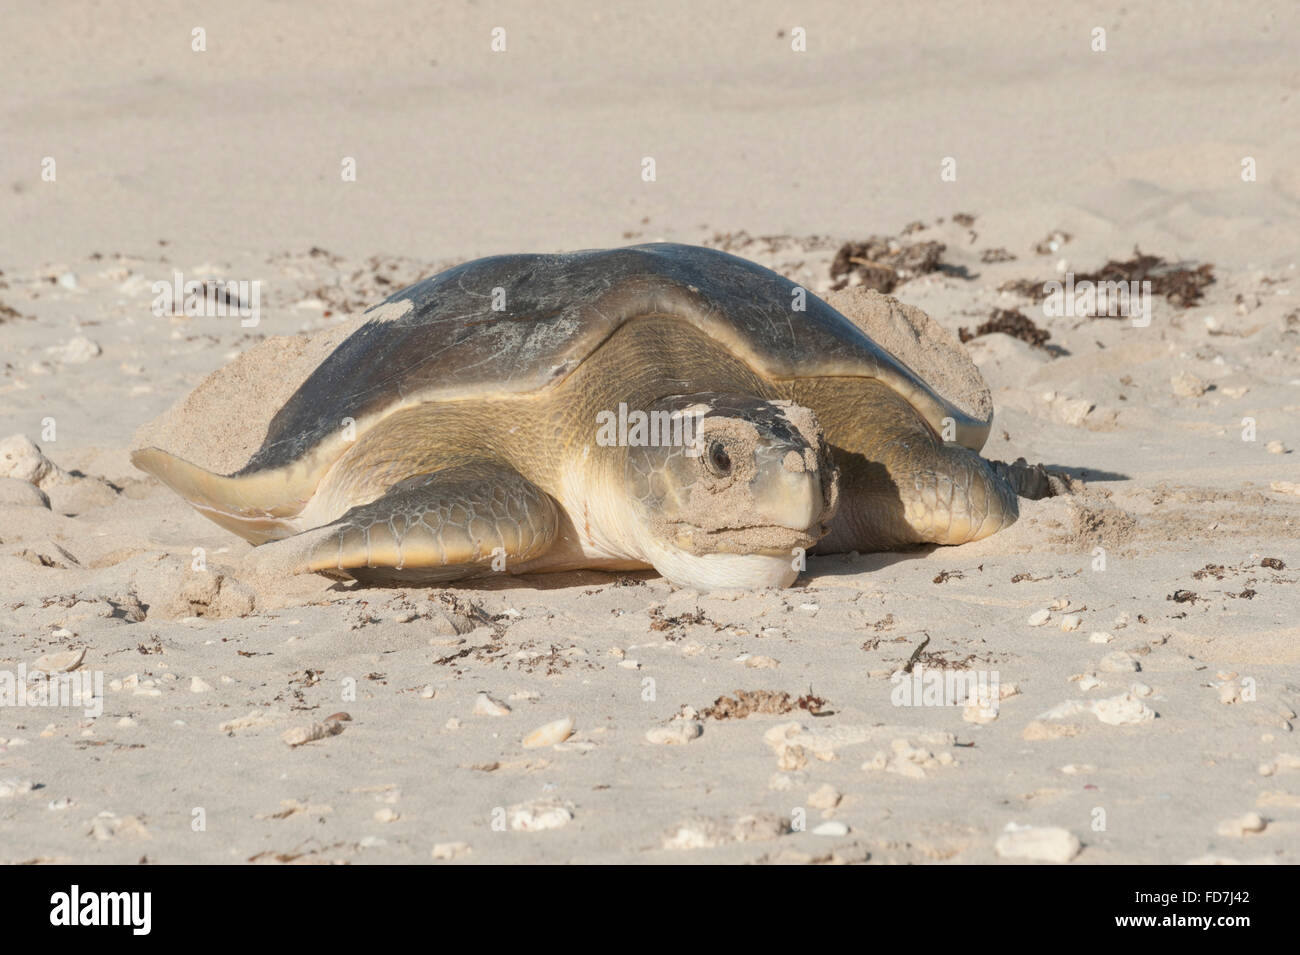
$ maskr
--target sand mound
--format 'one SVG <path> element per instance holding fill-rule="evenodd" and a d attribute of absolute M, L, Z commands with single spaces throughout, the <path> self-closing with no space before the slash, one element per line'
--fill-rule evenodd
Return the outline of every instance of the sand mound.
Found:
<path fill-rule="evenodd" d="M 876 342 L 907 365 L 936 392 L 973 417 L 986 421 L 991 419 L 993 406 L 989 387 L 963 345 L 950 333 L 919 308 L 901 302 L 891 296 L 857 286 L 830 293 L 825 300 L 852 321 Z"/>
<path fill-rule="evenodd" d="M 360 315 L 337 326 L 306 335 L 271 337 L 242 353 L 230 363 L 211 373 L 192 391 L 155 420 L 141 427 L 133 439 L 134 448 L 158 447 L 206 469 L 222 474 L 232 473 L 244 465 L 261 445 L 273 416 L 324 359 L 361 323 Z"/>

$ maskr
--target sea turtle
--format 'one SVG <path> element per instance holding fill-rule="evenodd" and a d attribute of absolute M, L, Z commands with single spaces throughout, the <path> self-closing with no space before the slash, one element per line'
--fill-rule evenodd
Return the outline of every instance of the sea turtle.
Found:
<path fill-rule="evenodd" d="M 273 416 L 259 451 L 236 473 L 220 476 L 151 446 L 132 454 L 136 466 L 157 476 L 213 521 L 256 544 L 255 563 L 289 572 L 323 572 L 366 580 L 443 581 L 494 573 L 653 567 L 672 582 L 700 589 L 787 586 L 798 576 L 804 552 L 872 551 L 924 543 L 955 544 L 986 537 L 1017 518 L 1016 494 L 978 455 L 991 423 L 960 410 L 829 304 L 768 269 L 718 250 L 657 242 L 612 250 L 490 257 L 460 265 L 400 291 L 370 310 Z"/>

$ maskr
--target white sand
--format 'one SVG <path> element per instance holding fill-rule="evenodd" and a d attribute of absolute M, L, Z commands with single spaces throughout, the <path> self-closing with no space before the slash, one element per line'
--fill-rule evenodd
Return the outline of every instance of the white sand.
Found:
<path fill-rule="evenodd" d="M 67 707 L 0 708 L 0 861 L 175 862 L 308 861 L 461 861 L 1024 861 L 1035 852 L 1092 862 L 1295 861 L 1300 853 L 1300 747 L 1295 740 L 1300 591 L 1300 301 L 1294 10 L 1244 11 L 1236 4 L 1104 4 L 1069 16 L 1026 3 L 933 7 L 808 4 L 796 25 L 783 5 L 759 3 L 714 21 L 685 4 L 539 15 L 526 3 L 438 10 L 414 3 L 379 15 L 342 2 L 272 9 L 248 0 L 194 18 L 160 3 L 111 14 L 78 2 L 5 9 L 0 34 L 25 38 L 0 65 L 6 228 L 0 232 L 0 301 L 20 314 L 0 321 L 0 436 L 24 433 L 59 467 L 34 486 L 0 482 L 0 673 L 73 649 L 106 683 L 102 716 Z M 1049 332 L 1057 355 L 999 335 L 970 343 L 997 410 L 988 456 L 1043 462 L 1080 477 L 1073 496 L 1023 502 L 1020 523 L 983 543 L 928 552 L 814 559 L 796 590 L 700 597 L 643 573 L 627 586 L 598 573 L 442 590 L 353 590 L 309 577 L 260 595 L 233 570 L 248 549 L 128 464 L 135 435 L 214 372 L 273 336 L 339 335 L 349 313 L 446 264 L 484 254 L 606 246 L 657 239 L 722 244 L 824 294 L 837 241 L 897 232 L 917 218 L 970 278 L 935 272 L 894 293 L 951 332 L 1017 306 Z M 1192 309 L 1156 302 L 1151 325 L 1046 315 L 997 286 L 1126 257 L 1134 249 L 1215 265 L 1216 282 Z M 313 358 L 305 349 L 255 389 L 208 389 L 187 399 L 211 426 L 184 438 L 200 465 L 237 468 Z M 889 678 L 925 636 L 929 665 L 967 665 L 1017 687 L 991 722 L 953 707 L 894 706 Z M 151 314 L 152 282 L 185 278 L 261 279 L 262 323 Z M 740 688 L 804 695 L 810 687 L 832 713 L 671 720 Z M 342 712 L 342 731 L 292 748 L 281 735 Z M 568 716 L 574 732 L 555 747 L 523 748 L 527 733 Z M 1052 256 L 1032 251 L 1054 229 L 1075 237 Z M 508 53 L 489 52 L 491 27 L 507 28 Z M 1108 28 L 1108 52 L 1089 51 L 1092 26 Z M 808 29 L 808 53 L 789 50 L 794 25 Z M 979 253 L 999 246 L 1018 260 L 987 265 Z M 188 51 L 193 27 L 207 29 L 207 53 Z M 939 181 L 943 157 L 957 158 L 957 181 Z M 1258 181 L 1242 182 L 1242 157 L 1254 157 Z M 357 159 L 356 183 L 338 178 L 347 156 Z M 56 181 L 39 178 L 44 156 L 57 159 Z M 1223 826 L 1256 812 L 1265 828 Z M 645 156 L 656 159 L 656 182 L 640 179 Z M 486 716 L 481 691 L 510 710 Z M 1048 831 L 1004 838 L 1009 823 Z"/>

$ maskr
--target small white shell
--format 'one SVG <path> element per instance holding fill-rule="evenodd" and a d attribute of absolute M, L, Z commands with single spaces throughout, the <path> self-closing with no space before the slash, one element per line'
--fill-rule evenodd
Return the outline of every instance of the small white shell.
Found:
<path fill-rule="evenodd" d="M 489 696 L 485 693 L 479 693 L 476 698 L 473 709 L 474 715 L 501 717 L 510 714 L 511 708 L 507 705 Z"/>
<path fill-rule="evenodd" d="M 538 748 L 555 745 L 564 741 L 573 733 L 574 723 L 572 717 L 565 717 L 543 725 L 534 730 L 523 739 L 522 744 L 524 748 Z"/>
<path fill-rule="evenodd" d="M 1010 827 L 995 841 L 995 850 L 998 856 L 1005 858 L 1019 858 L 1046 862 L 1067 863 L 1081 851 L 1080 840 L 1069 831 L 1059 827 Z"/>
<path fill-rule="evenodd" d="M 431 852 L 432 858 L 440 860 L 450 860 L 462 857 L 472 852 L 470 845 L 462 841 L 437 843 L 433 845 Z"/>
<path fill-rule="evenodd" d="M 699 721 L 683 720 L 676 720 L 666 727 L 660 727 L 649 730 L 646 734 L 646 738 L 650 743 L 672 745 L 686 744 L 702 735 L 703 726 Z"/>
<path fill-rule="evenodd" d="M 820 824 L 811 830 L 811 834 L 819 836 L 838 837 L 847 835 L 849 831 L 849 827 L 843 821 L 832 820 Z"/>
<path fill-rule="evenodd" d="M 568 824 L 574 817 L 573 812 L 566 806 L 556 803 L 543 801 L 512 806 L 507 810 L 510 828 L 516 831 L 538 831 L 559 828 Z"/>

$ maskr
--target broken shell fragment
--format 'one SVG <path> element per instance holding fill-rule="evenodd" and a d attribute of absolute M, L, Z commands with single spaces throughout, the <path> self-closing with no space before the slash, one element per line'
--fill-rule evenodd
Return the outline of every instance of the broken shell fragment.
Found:
<path fill-rule="evenodd" d="M 478 693 L 473 708 L 474 715 L 501 717 L 511 714 L 511 707 L 491 697 L 485 693 Z"/>
<path fill-rule="evenodd" d="M 309 726 L 302 726 L 289 729 L 282 735 L 282 739 L 289 747 L 294 747 L 340 734 L 344 728 L 341 721 L 333 720 L 325 722 L 314 723 Z"/>
<path fill-rule="evenodd" d="M 688 743 L 702 735 L 703 725 L 699 721 L 683 720 L 674 720 L 669 726 L 653 728 L 646 733 L 646 738 L 650 743 L 669 745 L 678 745 Z"/>
<path fill-rule="evenodd" d="M 1080 840 L 1067 830 L 1059 827 L 1011 827 L 995 841 L 995 850 L 998 856 L 1005 858 L 1016 858 L 1047 862 L 1066 863 L 1073 859 L 1081 850 Z"/>
<path fill-rule="evenodd" d="M 539 748 L 553 745 L 563 742 L 573 733 L 574 723 L 572 717 L 565 717 L 548 723 L 534 730 L 523 739 L 522 744 L 524 748 Z"/>
<path fill-rule="evenodd" d="M 41 656 L 29 668 L 29 672 L 38 671 L 49 673 L 69 672 L 76 669 L 83 662 L 86 652 L 85 648 L 74 650 L 69 650 Z"/>

